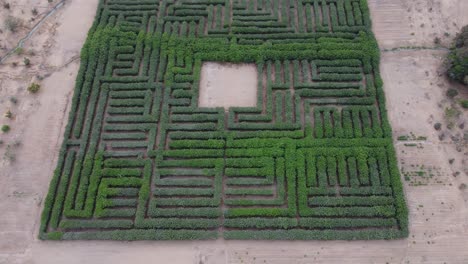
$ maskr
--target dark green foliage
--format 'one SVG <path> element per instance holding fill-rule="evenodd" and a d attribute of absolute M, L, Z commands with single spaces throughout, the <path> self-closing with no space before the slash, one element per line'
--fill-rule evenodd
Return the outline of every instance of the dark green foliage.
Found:
<path fill-rule="evenodd" d="M 10 15 L 4 19 L 4 28 L 7 30 L 13 32 L 11 33 L 16 33 L 16 32 L 21 25 L 21 20 L 18 18 L 14 17 Z M 9 9 L 9 5 L 8 3 L 8 7 Z"/>
<path fill-rule="evenodd" d="M 458 91 L 456 89 L 450 88 L 452 89 L 447 90 L 446 95 L 447 96 L 450 98 L 453 98 L 457 96 L 458 95 Z"/>
<path fill-rule="evenodd" d="M 407 213 L 385 108 L 385 100 L 378 68 L 379 58 L 378 48 L 370 29 L 369 13 L 366 1 L 305 1 L 298 7 L 280 1 L 282 8 L 269 5 L 255 7 L 254 2 L 211 0 L 184 1 L 174 5 L 170 1 L 138 0 L 134 1 L 101 1 L 95 20 L 81 53 L 81 61 L 64 142 L 45 203 L 40 230 L 40 239 L 92 239 L 131 240 L 154 239 L 213 239 L 220 236 L 230 239 L 393 239 L 407 236 Z M 227 63 L 255 63 L 258 75 L 257 107 L 207 108 L 198 107 L 201 67 L 206 60 Z"/>
<path fill-rule="evenodd" d="M 26 67 L 29 67 L 31 64 L 30 59 L 25 57 L 23 60 L 24 63 Z"/>
<path fill-rule="evenodd" d="M 461 105 L 464 109 L 468 109 L 468 100 L 462 100 L 460 103 Z"/>
<path fill-rule="evenodd" d="M 41 87 L 39 84 L 35 83 L 31 83 L 28 87 L 27 90 L 31 93 L 35 93 L 39 92 L 39 91 Z"/>
<path fill-rule="evenodd" d="M 10 131 L 10 126 L 8 125 L 2 125 L 1 130 L 3 133 L 6 133 Z"/>
<path fill-rule="evenodd" d="M 448 56 L 448 68 L 447 73 L 450 78 L 461 83 L 468 85 L 468 25 L 462 28 L 460 33 L 456 35 L 451 51 Z"/>

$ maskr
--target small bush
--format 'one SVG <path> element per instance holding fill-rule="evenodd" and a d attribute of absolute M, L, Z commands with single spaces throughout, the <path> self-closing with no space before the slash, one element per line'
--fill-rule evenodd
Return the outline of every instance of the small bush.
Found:
<path fill-rule="evenodd" d="M 4 154 L 4 159 L 10 161 L 10 162 L 14 162 L 16 160 L 16 156 L 14 152 L 12 147 L 9 145 L 8 145 Z"/>
<path fill-rule="evenodd" d="M 35 8 L 33 8 L 32 11 L 31 11 L 34 16 L 38 15 L 38 10 Z"/>
<path fill-rule="evenodd" d="M 446 95 L 447 96 L 450 98 L 453 98 L 458 95 L 458 91 L 456 89 L 450 88 L 452 89 L 447 90 Z"/>
<path fill-rule="evenodd" d="M 15 49 L 15 53 L 18 55 L 20 55 L 24 53 L 24 49 L 21 47 L 19 47 Z"/>
<path fill-rule="evenodd" d="M 24 61 L 25 66 L 29 67 L 31 63 L 30 64 L 30 59 L 25 57 L 23 61 Z"/>
<path fill-rule="evenodd" d="M 442 124 L 440 123 L 435 123 L 434 126 L 435 131 L 436 130 L 440 130 L 442 126 Z"/>
<path fill-rule="evenodd" d="M 460 115 L 460 111 L 457 109 L 453 107 L 451 107 L 445 109 L 445 119 L 447 123 L 447 128 L 450 129 L 454 128 L 455 124 L 455 119 Z"/>
<path fill-rule="evenodd" d="M 15 33 L 20 25 L 20 19 L 16 18 L 12 16 L 8 16 L 5 20 L 4 25 L 5 23 L 5 28 L 10 31 L 14 33 Z"/>
<path fill-rule="evenodd" d="M 464 109 L 468 109 L 468 100 L 462 100 L 460 103 L 461 105 Z"/>
<path fill-rule="evenodd" d="M 15 140 L 12 145 L 13 147 L 17 147 L 21 146 L 21 141 L 17 140 Z"/>
<path fill-rule="evenodd" d="M 4 114 L 5 117 L 11 119 L 12 117 L 12 112 L 10 110 L 6 110 L 8 111 Z"/>
<path fill-rule="evenodd" d="M 5 133 L 9 132 L 10 130 L 10 126 L 8 125 L 4 125 L 1 127 L 1 131 Z"/>
<path fill-rule="evenodd" d="M 4 8 L 6 9 L 10 9 L 10 4 L 5 2 L 3 5 Z"/>
<path fill-rule="evenodd" d="M 10 96 L 10 102 L 14 104 L 17 104 L 18 101 L 16 97 L 12 96 L 11 98 Z"/>
<path fill-rule="evenodd" d="M 459 115 L 459 111 L 458 113 L 457 109 L 450 107 L 452 108 L 446 108 L 445 111 L 445 116 L 448 118 L 453 118 Z"/>
<path fill-rule="evenodd" d="M 28 91 L 32 93 L 36 93 L 40 90 L 41 86 L 40 85 L 36 83 L 33 83 L 28 87 Z"/>

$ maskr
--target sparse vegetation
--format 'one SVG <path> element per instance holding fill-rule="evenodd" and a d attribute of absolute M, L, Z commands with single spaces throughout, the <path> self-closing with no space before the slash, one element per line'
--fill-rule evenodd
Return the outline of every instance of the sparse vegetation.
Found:
<path fill-rule="evenodd" d="M 460 101 L 460 105 L 465 109 L 468 109 L 468 100 L 465 99 Z"/>
<path fill-rule="evenodd" d="M 30 59 L 26 57 L 23 59 L 23 61 L 26 67 L 29 67 L 31 64 Z"/>
<path fill-rule="evenodd" d="M 435 123 L 434 125 L 434 129 L 436 130 L 440 130 L 442 126 L 442 124 L 438 122 L 439 123 Z"/>
<path fill-rule="evenodd" d="M 463 27 L 461 31 L 455 38 L 452 49 L 448 56 L 448 69 L 447 74 L 451 79 L 464 84 L 468 86 L 468 25 Z"/>
<path fill-rule="evenodd" d="M 8 144 L 5 151 L 3 158 L 5 160 L 7 160 L 11 162 L 14 162 L 16 159 L 15 149 L 19 147 L 21 145 L 21 141 L 17 140 L 12 143 L 13 144 Z M 3 144 L 3 142 L 0 143 Z"/>
<path fill-rule="evenodd" d="M 21 146 L 21 141 L 19 140 L 15 140 L 12 145 L 15 147 L 17 147 Z"/>
<path fill-rule="evenodd" d="M 423 141 L 427 140 L 427 137 L 425 136 L 416 136 L 414 133 L 410 132 L 410 135 L 402 135 L 397 137 L 397 140 L 400 141 L 410 141 L 408 140 L 415 141 Z"/>
<path fill-rule="evenodd" d="M 22 55 L 24 53 L 24 49 L 21 47 L 19 47 L 15 49 L 15 53 L 18 55 Z"/>
<path fill-rule="evenodd" d="M 16 18 L 12 16 L 7 16 L 7 17 L 4 22 L 5 28 L 10 31 L 14 33 L 16 32 L 21 23 L 20 19 Z"/>
<path fill-rule="evenodd" d="M 41 86 L 40 85 L 36 83 L 32 83 L 28 88 L 28 91 L 32 93 L 36 93 L 40 90 Z"/>
<path fill-rule="evenodd" d="M 448 129 L 452 129 L 455 125 L 455 120 L 459 115 L 460 114 L 459 110 L 453 107 L 449 107 L 445 109 L 445 118 L 447 123 L 447 127 Z"/>
<path fill-rule="evenodd" d="M 3 8 L 8 9 L 10 9 L 10 4 L 8 2 L 4 2 L 6 3 L 3 3 Z"/>
<path fill-rule="evenodd" d="M 39 15 L 38 14 L 38 10 L 35 8 L 34 7 L 31 11 L 33 16 Z"/>
<path fill-rule="evenodd" d="M 5 117 L 11 119 L 12 117 L 12 112 L 10 110 L 6 110 L 8 111 L 4 114 Z"/>
<path fill-rule="evenodd" d="M 9 160 L 7 161 L 14 162 L 16 160 L 16 156 L 13 150 L 13 147 L 9 145 L 8 145 L 4 154 L 4 159 Z"/>
<path fill-rule="evenodd" d="M 11 98 L 10 96 L 10 102 L 14 104 L 17 104 L 18 101 L 16 97 L 12 96 Z"/>
<path fill-rule="evenodd" d="M 447 90 L 446 95 L 447 96 L 450 98 L 453 98 L 457 96 L 458 95 L 458 91 L 456 89 L 450 88 L 451 89 Z"/>
<path fill-rule="evenodd" d="M 400 136 L 396 139 L 399 141 L 407 141 L 409 137 L 406 135 L 402 135 L 404 136 Z"/>
<path fill-rule="evenodd" d="M 457 109 L 450 107 L 451 108 L 446 108 L 445 112 L 445 116 L 448 118 L 453 118 L 457 116 L 458 116 L 459 112 L 458 113 Z"/>

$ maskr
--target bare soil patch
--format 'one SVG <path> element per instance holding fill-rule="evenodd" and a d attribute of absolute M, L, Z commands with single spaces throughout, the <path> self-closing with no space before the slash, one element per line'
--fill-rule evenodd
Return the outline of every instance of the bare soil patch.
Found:
<path fill-rule="evenodd" d="M 199 104 L 200 107 L 224 107 L 226 110 L 230 107 L 255 107 L 257 103 L 257 92 L 258 76 L 255 64 L 233 64 L 227 63 L 205 62 L 202 66 L 200 85 Z"/>

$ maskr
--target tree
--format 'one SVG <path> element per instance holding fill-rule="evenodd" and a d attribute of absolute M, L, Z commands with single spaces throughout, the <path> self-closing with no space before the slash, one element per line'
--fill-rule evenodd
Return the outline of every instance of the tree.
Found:
<path fill-rule="evenodd" d="M 468 85 L 468 25 L 463 27 L 461 31 L 456 37 L 452 48 L 448 56 L 448 69 L 447 73 L 449 78 L 461 83 Z"/>

